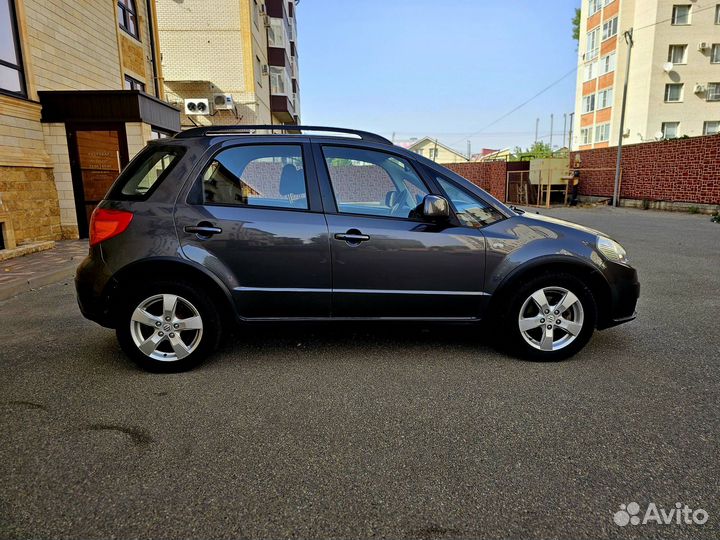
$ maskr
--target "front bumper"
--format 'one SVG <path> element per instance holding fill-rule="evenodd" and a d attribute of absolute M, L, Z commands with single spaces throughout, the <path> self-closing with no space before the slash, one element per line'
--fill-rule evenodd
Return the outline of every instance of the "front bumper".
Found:
<path fill-rule="evenodd" d="M 609 263 L 611 266 L 607 269 L 610 271 L 606 274 L 611 290 L 611 294 L 610 303 L 607 315 L 598 325 L 598 329 L 610 328 L 633 320 L 637 315 L 636 307 L 640 292 L 640 284 L 638 280 L 637 272 L 634 268 L 624 265 Z"/>

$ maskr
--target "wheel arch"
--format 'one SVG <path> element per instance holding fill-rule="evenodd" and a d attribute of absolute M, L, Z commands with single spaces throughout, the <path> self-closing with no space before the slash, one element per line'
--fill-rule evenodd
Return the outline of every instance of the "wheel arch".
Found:
<path fill-rule="evenodd" d="M 109 320 L 114 328 L 116 322 L 115 318 L 120 304 L 134 285 L 159 281 L 177 280 L 185 282 L 195 287 L 201 287 L 215 302 L 223 320 L 237 319 L 232 297 L 226 286 L 214 275 L 198 264 L 191 261 L 181 260 L 171 257 L 157 257 L 132 263 L 124 267 L 115 273 L 106 287 L 105 295 L 107 300 Z"/>
<path fill-rule="evenodd" d="M 528 277 L 535 277 L 542 274 L 565 273 L 573 275 L 584 282 L 590 290 L 594 298 L 597 310 L 597 327 L 602 328 L 610 315 L 611 309 L 611 289 L 609 283 L 599 270 L 591 265 L 573 258 L 559 256 L 561 257 L 548 257 L 529 262 L 514 269 L 502 280 L 493 293 L 490 300 L 489 313 L 496 313 L 522 280 Z"/>

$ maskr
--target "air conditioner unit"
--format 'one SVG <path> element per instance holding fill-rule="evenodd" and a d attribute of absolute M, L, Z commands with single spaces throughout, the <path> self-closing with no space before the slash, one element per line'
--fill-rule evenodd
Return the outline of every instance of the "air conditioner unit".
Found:
<path fill-rule="evenodd" d="M 263 64 L 261 70 L 262 76 L 268 76 L 269 74 L 269 65 L 267 64 Z"/>
<path fill-rule="evenodd" d="M 186 115 L 206 115 L 211 114 L 209 100 L 204 98 L 189 98 L 184 100 L 184 109 Z"/>
<path fill-rule="evenodd" d="M 699 84 L 695 84 L 693 91 L 697 94 L 700 93 L 704 93 L 706 90 L 705 85 Z"/>
<path fill-rule="evenodd" d="M 707 42 L 700 42 L 697 47 L 698 51 L 703 51 L 709 48 L 709 46 Z"/>
<path fill-rule="evenodd" d="M 222 93 L 217 93 L 213 95 L 213 102 L 215 110 L 234 110 L 234 102 L 232 94 Z"/>

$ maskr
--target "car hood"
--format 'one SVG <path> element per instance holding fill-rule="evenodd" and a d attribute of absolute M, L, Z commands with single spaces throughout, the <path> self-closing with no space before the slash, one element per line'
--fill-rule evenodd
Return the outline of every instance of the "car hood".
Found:
<path fill-rule="evenodd" d="M 559 226 L 573 229 L 587 233 L 594 236 L 599 236 L 597 235 L 608 237 L 605 233 L 576 223 L 544 215 L 531 213 L 526 211 L 525 213 L 521 214 L 521 217 L 533 221 L 539 221 L 545 223 L 553 224 Z"/>

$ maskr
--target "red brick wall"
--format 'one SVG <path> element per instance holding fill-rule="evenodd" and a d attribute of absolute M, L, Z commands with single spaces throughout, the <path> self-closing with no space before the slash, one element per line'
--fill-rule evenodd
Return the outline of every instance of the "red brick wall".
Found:
<path fill-rule="evenodd" d="M 622 174 L 620 198 L 645 199 L 653 201 L 688 202 L 706 204 L 720 204 L 720 135 L 705 136 L 623 146 L 621 169 Z M 612 196 L 613 192 L 617 147 L 572 152 L 569 166 L 574 167 L 576 154 L 580 154 L 580 195 Z"/>
<path fill-rule="evenodd" d="M 494 161 L 492 162 L 469 162 L 446 164 L 443 165 L 472 182 L 492 195 L 501 201 L 505 201 L 506 195 L 506 189 L 507 171 L 513 169 L 508 167 L 516 164 L 503 161 Z"/>

